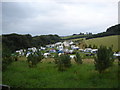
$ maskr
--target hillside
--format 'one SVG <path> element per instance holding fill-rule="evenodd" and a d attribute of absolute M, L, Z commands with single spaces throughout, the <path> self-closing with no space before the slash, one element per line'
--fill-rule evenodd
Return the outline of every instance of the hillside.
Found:
<path fill-rule="evenodd" d="M 76 39 L 81 38 L 85 38 L 89 36 L 92 36 L 90 35 L 85 35 L 87 34 L 83 35 L 75 34 L 77 35 L 73 35 L 62 37 L 60 37 L 64 40 Z"/>
<path fill-rule="evenodd" d="M 106 28 L 108 29 L 104 32 L 102 32 L 95 34 L 90 33 L 86 34 L 82 33 L 83 34 L 75 34 L 68 36 L 64 37 L 60 37 L 64 40 L 68 40 L 75 39 L 84 38 L 89 39 L 102 37 L 114 35 L 120 35 L 120 24 L 118 24 L 113 26 Z"/>
<path fill-rule="evenodd" d="M 108 47 L 113 46 L 113 50 L 115 51 L 119 51 L 118 50 L 120 51 L 119 45 L 120 45 L 119 38 L 120 40 L 120 35 L 114 35 L 112 36 L 101 37 L 99 38 L 89 39 L 85 41 L 87 45 L 91 45 L 89 44 L 94 45 L 95 45 L 99 47 L 100 45 L 104 45 Z"/>
<path fill-rule="evenodd" d="M 106 31 L 107 32 L 118 33 L 119 35 L 120 31 L 120 24 L 113 26 L 108 28 Z"/>
<path fill-rule="evenodd" d="M 12 34 L 8 34 L 2 35 L 2 42 L 3 52 L 4 50 L 7 51 L 7 49 L 12 52 L 13 52 L 19 49 L 23 49 L 31 47 L 35 47 L 46 46 L 44 45 L 55 43 L 61 40 L 61 38 L 57 35 L 46 35 L 36 36 L 32 37 L 30 34 L 22 35 L 14 33 Z"/>

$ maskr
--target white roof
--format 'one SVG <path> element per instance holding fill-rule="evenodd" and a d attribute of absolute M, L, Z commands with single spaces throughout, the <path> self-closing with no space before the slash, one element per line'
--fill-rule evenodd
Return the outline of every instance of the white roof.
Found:
<path fill-rule="evenodd" d="M 47 55 L 50 55 L 50 53 L 44 53 L 45 57 Z"/>
<path fill-rule="evenodd" d="M 70 59 L 71 57 L 72 59 L 76 56 L 74 55 L 70 55 Z"/>

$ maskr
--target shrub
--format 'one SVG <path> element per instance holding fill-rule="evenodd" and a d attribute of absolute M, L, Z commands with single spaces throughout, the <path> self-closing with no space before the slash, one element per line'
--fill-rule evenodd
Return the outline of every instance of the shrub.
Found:
<path fill-rule="evenodd" d="M 69 55 L 65 54 L 66 55 L 62 55 L 58 57 L 58 61 L 57 66 L 58 64 L 58 69 L 59 71 L 63 71 L 67 69 L 65 68 L 69 68 L 71 65 L 71 59 Z"/>
<path fill-rule="evenodd" d="M 57 53 L 56 53 L 54 57 L 55 63 L 56 64 L 58 64 L 59 57 Z"/>
<path fill-rule="evenodd" d="M 10 65 L 13 61 L 12 57 L 10 56 L 8 57 L 3 57 L 2 60 L 2 70 L 5 71 L 3 70 L 7 69 L 8 65 Z"/>
<path fill-rule="evenodd" d="M 77 57 L 74 57 L 76 63 L 78 64 L 82 64 L 82 59 L 79 53 L 77 51 L 76 56 Z"/>
<path fill-rule="evenodd" d="M 42 56 L 41 52 L 34 52 L 36 53 L 32 53 L 28 56 L 27 60 L 28 58 L 29 67 L 33 67 L 37 65 L 36 64 L 40 62 L 43 58 L 43 54 Z"/>
<path fill-rule="evenodd" d="M 92 48 L 92 46 L 93 45 L 89 44 L 88 48 Z"/>
<path fill-rule="evenodd" d="M 108 48 L 104 46 L 100 46 L 100 48 L 99 48 L 97 53 L 97 57 L 95 57 L 95 69 L 99 71 L 99 73 L 101 73 L 105 70 L 111 66 L 114 60 L 112 48 Z"/>
<path fill-rule="evenodd" d="M 120 56 L 118 56 L 118 64 L 120 67 Z"/>
<path fill-rule="evenodd" d="M 11 51 L 7 48 L 3 48 L 2 55 L 2 71 L 5 71 L 10 64 L 14 61 L 12 56 L 11 55 Z"/>
<path fill-rule="evenodd" d="M 95 49 L 97 49 L 97 46 L 94 44 L 92 48 Z"/>

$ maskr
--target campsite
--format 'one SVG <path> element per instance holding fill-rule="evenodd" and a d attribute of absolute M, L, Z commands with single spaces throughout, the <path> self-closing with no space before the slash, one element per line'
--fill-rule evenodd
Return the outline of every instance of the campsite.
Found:
<path fill-rule="evenodd" d="M 98 73 L 100 72 L 95 69 L 95 58 L 100 47 L 96 46 L 95 45 L 95 41 L 94 39 L 90 39 L 90 40 L 94 40 L 93 42 L 94 42 L 93 44 L 87 40 L 79 38 L 78 39 L 64 40 L 52 44 L 48 44 L 40 47 L 34 47 L 23 49 L 16 50 L 15 52 L 11 54 L 14 60 L 12 61 L 10 65 L 7 65 L 7 66 L 3 72 L 3 84 L 8 85 L 12 87 L 19 88 L 67 88 L 115 88 L 119 86 L 118 84 L 118 80 L 119 78 L 117 77 L 119 73 L 118 72 L 119 68 L 118 63 L 119 61 L 117 57 L 120 56 L 120 53 L 117 47 L 117 42 L 118 38 L 114 38 L 118 36 L 116 35 L 112 36 L 108 36 L 104 37 L 101 38 L 108 38 L 110 37 L 114 39 L 114 43 L 110 41 L 108 47 L 113 44 L 115 46 L 111 47 L 113 46 L 110 47 L 115 49 L 113 50 L 112 51 L 113 59 L 114 59 L 113 63 L 110 67 L 105 69 L 103 73 Z M 56 64 L 56 54 L 57 54 L 59 58 L 65 55 L 69 55 L 70 65 L 72 65 L 68 68 L 63 68 L 63 66 L 61 66 L 60 71 L 59 69 L 59 65 L 63 65 L 64 64 Z M 81 57 L 78 59 L 82 60 L 82 64 L 77 63 L 75 58 L 77 57 L 77 51 Z M 37 56 L 33 55 L 35 55 L 41 56 L 38 58 L 42 58 L 36 64 L 32 66 L 31 63 L 35 61 Z M 33 56 L 33 61 L 29 62 L 28 57 L 31 56 L 32 54 L 34 57 Z M 37 54 L 39 52 L 42 54 Z M 91 43 L 88 45 L 86 44 Z"/>
<path fill-rule="evenodd" d="M 107 88 L 112 89 L 120 89 L 120 18 L 118 17 L 120 13 L 120 1 L 116 0 L 9 0 L 2 0 L 0 4 L 1 9 L 0 22 L 1 27 L 0 42 L 0 58 L 1 56 L 0 65 L 0 89 L 5 90 L 10 90 L 39 89 L 67 89 L 102 89 Z"/>

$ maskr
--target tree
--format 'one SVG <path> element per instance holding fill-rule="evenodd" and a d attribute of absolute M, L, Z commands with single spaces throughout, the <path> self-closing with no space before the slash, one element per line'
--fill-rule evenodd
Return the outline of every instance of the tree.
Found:
<path fill-rule="evenodd" d="M 93 48 L 93 49 L 97 49 L 97 47 L 94 43 Z"/>
<path fill-rule="evenodd" d="M 76 56 L 75 58 L 74 58 L 77 64 L 82 64 L 82 59 L 79 53 L 77 51 Z"/>
<path fill-rule="evenodd" d="M 5 46 L 10 46 L 8 47 L 12 52 L 13 53 L 17 50 L 22 49 L 26 49 L 31 47 L 35 47 L 44 46 L 48 44 L 52 44 L 57 42 L 61 40 L 61 38 L 57 35 L 47 35 L 35 36 L 33 37 L 29 34 L 23 35 L 12 33 L 14 34 L 6 34 L 2 35 L 2 45 Z"/>
<path fill-rule="evenodd" d="M 55 63 L 56 64 L 58 64 L 59 57 L 57 52 L 54 57 Z"/>
<path fill-rule="evenodd" d="M 28 61 L 29 67 L 33 67 L 37 65 L 37 63 L 39 63 L 43 58 L 43 54 L 42 56 L 41 52 L 40 52 L 36 51 L 38 52 L 32 53 L 30 54 L 27 59 L 28 59 Z"/>
<path fill-rule="evenodd" d="M 58 64 L 57 62 L 58 70 L 61 71 L 65 71 L 67 67 L 68 69 L 71 65 L 71 59 L 69 55 L 65 54 L 65 55 L 58 56 Z"/>
<path fill-rule="evenodd" d="M 108 49 L 106 46 L 100 46 L 100 48 L 99 48 L 97 53 L 97 57 L 95 57 L 95 63 L 94 61 L 95 67 L 95 69 L 98 70 L 99 73 L 101 73 L 111 66 L 114 60 L 112 48 L 109 47 Z"/>
<path fill-rule="evenodd" d="M 92 46 L 93 45 L 89 44 L 88 48 L 92 48 Z"/>
<path fill-rule="evenodd" d="M 120 56 L 118 56 L 118 64 L 120 67 Z"/>
<path fill-rule="evenodd" d="M 13 57 L 11 56 L 11 52 L 7 47 L 3 47 L 2 51 L 3 49 L 2 54 L 2 70 L 5 71 L 9 65 L 13 62 Z"/>

